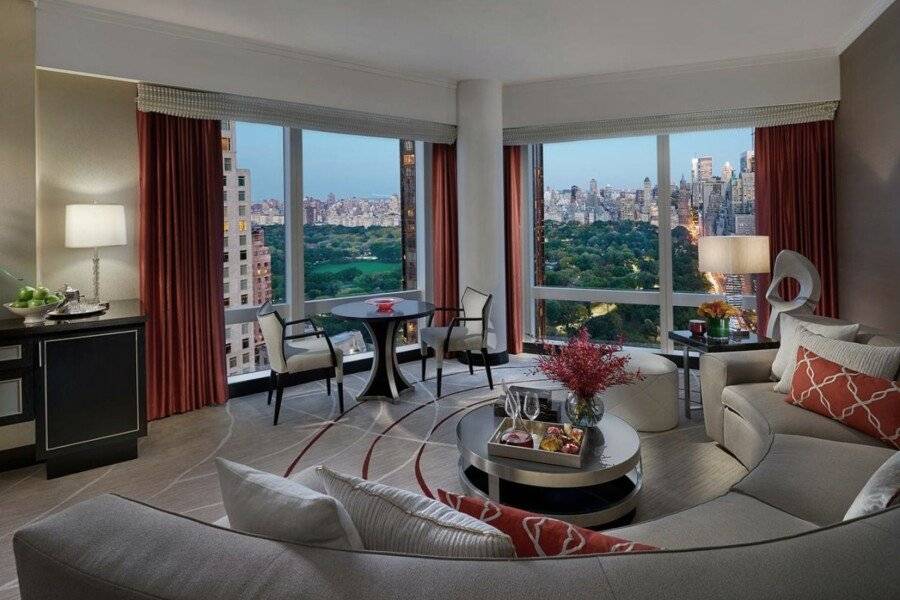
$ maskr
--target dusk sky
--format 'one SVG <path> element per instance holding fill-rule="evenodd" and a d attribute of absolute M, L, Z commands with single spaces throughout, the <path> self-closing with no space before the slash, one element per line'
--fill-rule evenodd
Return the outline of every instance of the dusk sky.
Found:
<path fill-rule="evenodd" d="M 323 198 L 330 192 L 339 197 L 376 197 L 399 193 L 399 149 L 398 140 L 327 133 L 305 130 L 303 134 L 304 158 L 304 195 Z M 585 188 L 590 178 L 596 178 L 600 186 L 639 188 L 647 175 L 656 184 L 656 136 L 637 137 L 544 144 L 545 184 L 559 190 L 575 184 Z M 275 126 L 245 123 L 237 123 L 237 167 L 250 169 L 253 202 L 268 198 L 283 199 L 283 171 L 282 128 Z M 753 129 L 737 129 L 670 135 L 671 179 L 676 183 L 683 173 L 689 181 L 691 158 L 700 155 L 712 155 L 714 174 L 720 174 L 725 160 L 738 169 L 741 153 L 753 147 Z"/>

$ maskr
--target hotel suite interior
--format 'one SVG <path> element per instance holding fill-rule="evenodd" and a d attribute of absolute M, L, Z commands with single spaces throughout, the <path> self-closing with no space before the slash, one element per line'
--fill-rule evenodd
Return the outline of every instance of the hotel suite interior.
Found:
<path fill-rule="evenodd" d="M 502 599 L 900 598 L 900 3 L 887 0 L 756 2 L 545 0 L 0 0 L 0 599 Z"/>

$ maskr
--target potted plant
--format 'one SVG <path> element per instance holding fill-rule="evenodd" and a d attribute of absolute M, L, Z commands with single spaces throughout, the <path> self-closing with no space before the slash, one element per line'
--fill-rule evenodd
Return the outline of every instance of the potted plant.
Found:
<path fill-rule="evenodd" d="M 698 315 L 706 318 L 708 325 L 708 336 L 712 338 L 724 339 L 729 337 L 729 323 L 731 317 L 739 317 L 741 314 L 739 310 L 733 306 L 722 300 L 715 300 L 717 301 L 702 303 L 698 309 Z"/>
<path fill-rule="evenodd" d="M 583 328 L 563 346 L 546 344 L 545 349 L 547 354 L 538 358 L 536 371 L 542 373 L 552 380 L 562 383 L 569 391 L 565 406 L 567 414 L 572 423 L 579 427 L 591 427 L 596 425 L 603 416 L 604 406 L 601 395 L 604 391 L 613 386 L 624 384 L 643 379 L 639 371 L 629 372 L 625 368 L 631 357 L 622 351 L 621 343 L 604 344 L 592 342 L 586 328 Z"/>

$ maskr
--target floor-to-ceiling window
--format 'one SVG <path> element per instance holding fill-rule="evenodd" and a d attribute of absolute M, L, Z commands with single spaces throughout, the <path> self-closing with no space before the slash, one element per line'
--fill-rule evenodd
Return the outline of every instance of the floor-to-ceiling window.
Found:
<path fill-rule="evenodd" d="M 749 276 L 703 273 L 698 270 L 697 239 L 703 235 L 755 234 L 755 203 L 752 129 L 739 129 L 654 136 L 642 136 L 531 145 L 533 191 L 530 229 L 533 233 L 532 283 L 525 300 L 534 304 L 534 311 L 526 310 L 526 329 L 539 339 L 561 339 L 584 327 L 598 340 L 622 340 L 625 345 L 668 348 L 666 329 L 685 328 L 700 303 L 712 295 L 743 294 L 747 305 L 753 307 L 754 279 Z"/>

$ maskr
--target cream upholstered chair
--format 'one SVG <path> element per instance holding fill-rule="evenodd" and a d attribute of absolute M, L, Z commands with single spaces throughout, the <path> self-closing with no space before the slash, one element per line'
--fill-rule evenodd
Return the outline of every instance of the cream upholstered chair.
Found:
<path fill-rule="evenodd" d="M 343 356 L 341 350 L 334 348 L 329 337 L 308 318 L 285 322 L 268 300 L 257 312 L 257 317 L 267 348 L 270 366 L 270 384 L 267 404 L 271 404 L 273 390 L 277 391 L 273 425 L 277 425 L 282 402 L 284 386 L 288 376 L 304 372 L 325 372 L 327 393 L 331 395 L 331 377 L 335 378 L 337 384 L 340 412 L 344 413 L 343 392 Z M 310 324 L 313 330 L 298 334 L 287 335 L 287 327 L 300 324 Z"/>
<path fill-rule="evenodd" d="M 474 374 L 472 358 L 472 351 L 479 350 L 482 355 L 490 388 L 493 389 L 493 384 L 487 349 L 488 324 L 492 305 L 492 295 L 467 287 L 461 299 L 461 307 L 436 307 L 435 311 L 456 313 L 448 327 L 432 327 L 433 313 L 429 318 L 427 327 L 421 329 L 419 333 L 421 349 L 422 379 L 425 379 L 427 353 L 429 347 L 434 348 L 437 371 L 437 396 L 441 398 L 442 366 L 444 356 L 450 352 L 466 351 L 470 374 Z"/>

